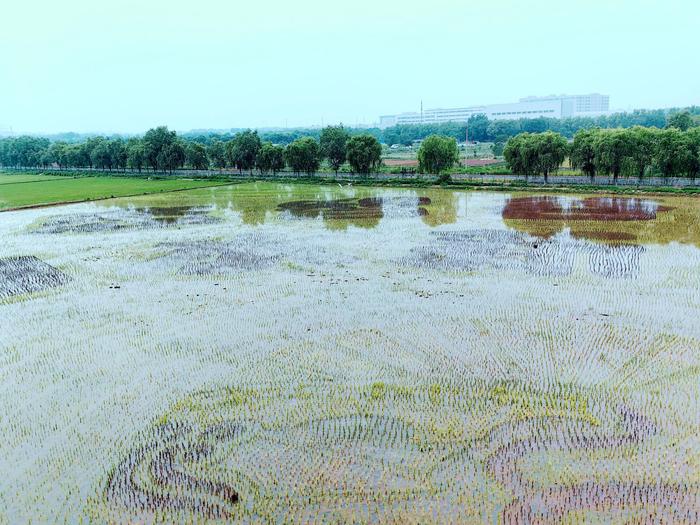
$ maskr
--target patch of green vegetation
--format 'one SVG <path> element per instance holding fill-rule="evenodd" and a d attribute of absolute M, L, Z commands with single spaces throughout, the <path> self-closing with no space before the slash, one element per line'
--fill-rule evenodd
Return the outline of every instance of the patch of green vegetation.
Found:
<path fill-rule="evenodd" d="M 0 210 L 62 203 L 87 201 L 118 197 L 184 190 L 210 186 L 222 185 L 221 181 L 212 181 L 177 179 L 159 179 L 124 177 L 109 177 L 105 176 L 70 178 L 46 176 L 51 179 L 19 184 L 0 184 Z"/>
<path fill-rule="evenodd" d="M 377 382 L 372 384 L 371 391 L 371 400 L 376 401 L 381 400 L 385 398 L 387 388 L 385 384 L 381 382 Z"/>
<path fill-rule="evenodd" d="M 55 180 L 57 178 L 52 175 L 42 175 L 21 173 L 17 174 L 10 172 L 0 172 L 0 185 L 11 184 L 17 184 L 33 182 L 39 182 Z"/>
<path fill-rule="evenodd" d="M 558 184 L 550 183 L 546 185 L 530 183 L 524 179 L 504 181 L 492 180 L 463 180 L 454 178 L 440 181 L 434 176 L 402 176 L 379 178 L 375 175 L 353 175 L 341 172 L 338 176 L 324 174 L 291 176 L 287 174 L 270 175 L 248 174 L 229 175 L 223 174 L 200 178 L 192 177 L 185 178 L 177 174 L 153 177 L 145 173 L 91 173 L 88 177 L 78 172 L 62 172 L 61 175 L 6 175 L 13 177 L 42 177 L 42 181 L 56 184 L 78 179 L 84 180 L 111 179 L 117 188 L 109 194 L 106 189 L 111 183 L 90 183 L 80 196 L 69 201 L 74 202 L 124 196 L 156 194 L 161 192 L 210 187 L 232 184 L 258 182 L 272 182 L 303 185 L 308 184 L 347 185 L 367 187 L 391 187 L 428 188 L 440 186 L 450 189 L 501 191 L 511 192 L 536 190 L 540 193 L 600 193 L 630 195 L 642 194 L 647 195 L 700 195 L 700 187 L 645 186 L 644 182 L 635 186 L 620 186 L 603 184 L 577 183 Z M 66 202 L 65 197 L 48 200 L 40 200 L 36 197 L 28 198 L 26 203 L 9 205 L 3 202 L 6 194 L 11 197 L 16 193 L 22 194 L 23 190 L 13 185 L 12 190 L 5 188 L 0 189 L 0 209 Z M 464 168 L 457 170 L 461 175 L 505 174 L 503 165 Z M 105 190 L 101 196 L 94 186 L 105 185 Z M 143 181 L 144 186 L 155 186 L 142 190 L 138 181 Z M 99 195 L 83 195 L 95 190 Z M 0 186 L 5 173 L 0 172 Z M 35 187 L 32 192 L 44 192 Z M 134 191 L 125 191 L 131 187 Z M 575 174 L 567 171 L 566 175 Z"/>

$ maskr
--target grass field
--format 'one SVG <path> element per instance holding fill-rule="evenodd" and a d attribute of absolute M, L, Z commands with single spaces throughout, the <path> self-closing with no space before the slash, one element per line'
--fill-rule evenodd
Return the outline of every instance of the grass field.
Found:
<path fill-rule="evenodd" d="M 106 198 L 145 194 L 220 185 L 220 181 L 202 181 L 179 179 L 156 179 L 117 177 L 88 177 L 66 178 L 55 176 L 33 175 L 8 175 L 0 174 L 0 210 L 56 203 L 103 199 Z"/>
<path fill-rule="evenodd" d="M 48 175 L 26 174 L 22 173 L 18 174 L 12 174 L 0 173 L 0 185 L 14 184 L 31 182 L 52 181 L 58 180 L 59 176 L 53 175 Z"/>

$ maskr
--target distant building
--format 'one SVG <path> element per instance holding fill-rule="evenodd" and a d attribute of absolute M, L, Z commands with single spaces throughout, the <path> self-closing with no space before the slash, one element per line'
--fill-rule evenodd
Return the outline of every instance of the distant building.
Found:
<path fill-rule="evenodd" d="M 472 115 L 484 114 L 491 120 L 496 120 L 530 118 L 547 117 L 552 118 L 564 118 L 580 116 L 598 116 L 609 112 L 609 96 L 595 93 L 586 95 L 555 95 L 543 97 L 525 97 L 514 103 L 484 105 L 459 108 L 439 109 L 427 109 L 422 112 L 412 112 L 380 116 L 379 127 L 383 129 L 392 126 L 402 124 L 410 124 L 452 122 L 466 122 Z"/>

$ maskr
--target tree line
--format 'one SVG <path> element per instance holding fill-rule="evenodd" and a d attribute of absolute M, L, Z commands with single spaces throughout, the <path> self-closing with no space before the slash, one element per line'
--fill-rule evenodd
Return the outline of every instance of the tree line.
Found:
<path fill-rule="evenodd" d="M 638 126 L 663 128 L 672 118 L 680 118 L 697 123 L 700 118 L 700 107 L 694 106 L 685 110 L 641 110 L 594 117 L 578 117 L 558 119 L 541 117 L 532 119 L 490 120 L 483 114 L 472 115 L 466 123 L 448 122 L 444 123 L 409 125 L 398 125 L 379 131 L 377 136 L 383 143 L 409 145 L 418 140 L 422 140 L 431 135 L 444 135 L 464 142 L 467 132 L 470 141 L 504 143 L 510 138 L 524 132 L 537 133 L 552 131 L 560 134 L 567 138 L 572 138 L 578 130 L 600 128 L 604 129 L 627 128 Z"/>
<path fill-rule="evenodd" d="M 665 177 L 687 176 L 695 179 L 700 172 L 700 127 L 691 127 L 686 118 L 670 121 L 665 129 L 637 126 L 627 129 L 586 129 L 578 131 L 570 142 L 561 134 L 550 131 L 539 133 L 522 133 L 508 140 L 504 150 L 504 156 L 509 169 L 514 173 L 526 176 L 540 174 L 547 180 L 549 174 L 558 169 L 566 158 L 570 159 L 571 166 L 589 177 L 592 183 L 598 174 L 612 176 L 615 182 L 622 175 L 637 176 L 641 181 L 645 176 L 658 175 Z"/>
<path fill-rule="evenodd" d="M 300 136 L 285 146 L 262 139 L 258 131 L 244 130 L 223 141 L 218 136 L 208 141 L 180 136 L 164 126 L 148 130 L 143 137 L 90 137 L 81 142 L 51 141 L 47 138 L 24 136 L 0 139 L 0 166 L 23 168 L 28 167 L 91 168 L 103 170 L 123 170 L 164 172 L 186 167 L 199 170 L 233 168 L 242 172 L 257 169 L 262 173 L 276 173 L 288 167 L 294 172 L 311 174 L 318 171 L 324 160 L 336 173 L 347 164 L 352 172 L 366 174 L 380 168 L 382 148 L 378 139 L 372 133 L 354 134 L 340 125 L 326 127 L 318 132 L 318 136 Z M 569 158 L 573 168 L 579 169 L 593 180 L 596 174 L 612 175 L 615 180 L 622 174 L 632 174 L 642 178 L 649 174 L 696 177 L 700 171 L 700 129 L 697 116 L 689 111 L 667 114 L 664 128 L 637 126 L 629 128 L 584 128 L 574 133 L 571 142 L 561 133 L 549 130 L 540 132 L 521 132 L 508 139 L 503 151 L 506 162 L 512 172 L 525 175 L 542 174 L 546 178 Z M 455 166 L 459 158 L 456 138 L 446 134 L 432 134 L 423 141 L 417 155 L 420 169 L 423 173 L 442 174 Z"/>
<path fill-rule="evenodd" d="M 374 136 L 380 143 L 389 145 L 396 144 L 409 145 L 433 135 L 440 135 L 454 138 L 460 142 L 465 139 L 467 130 L 471 141 L 504 143 L 511 137 L 523 132 L 536 133 L 547 131 L 554 131 L 570 139 L 578 130 L 600 128 L 604 129 L 627 128 L 638 126 L 663 128 L 673 118 L 682 115 L 696 125 L 700 122 L 700 106 L 693 106 L 684 110 L 676 108 L 669 109 L 639 110 L 595 117 L 579 117 L 559 119 L 547 118 L 504 120 L 491 121 L 483 114 L 472 116 L 467 123 L 450 122 L 433 124 L 398 125 L 384 129 L 374 128 L 345 128 L 350 135 L 367 134 Z M 317 128 L 294 128 L 296 129 L 261 130 L 257 133 L 262 141 L 285 146 L 303 137 L 311 137 L 319 141 L 322 130 Z M 188 142 L 195 142 L 207 146 L 214 141 L 227 142 L 245 129 L 236 129 L 225 132 L 206 130 L 195 130 L 184 133 L 179 136 Z M 73 133 L 63 133 L 47 137 L 53 142 L 77 143 L 89 139 L 89 135 Z"/>
<path fill-rule="evenodd" d="M 262 173 L 276 173 L 288 167 L 294 172 L 311 174 L 317 171 L 325 159 L 336 174 L 346 162 L 353 173 L 368 174 L 381 165 L 381 145 L 375 137 L 369 134 L 351 135 L 347 129 L 341 125 L 327 127 L 320 131 L 318 139 L 309 135 L 297 138 L 285 146 L 262 140 L 257 131 L 244 130 L 226 140 L 214 139 L 205 144 L 196 140 L 185 138 L 163 126 L 148 130 L 143 137 L 122 138 L 91 137 L 81 142 L 50 141 L 42 137 L 23 136 L 0 139 L 0 165 L 7 167 L 58 167 L 62 169 L 83 168 L 106 170 L 121 170 L 165 172 L 185 167 L 198 170 L 234 168 L 242 172 L 257 169 Z"/>
<path fill-rule="evenodd" d="M 577 117 L 558 119 L 546 117 L 505 120 L 489 120 L 485 114 L 472 115 L 466 123 L 452 122 L 425 124 L 398 125 L 386 128 L 348 129 L 350 134 L 371 134 L 383 144 L 391 145 L 396 144 L 407 146 L 433 135 L 447 136 L 462 142 L 468 134 L 470 141 L 504 143 L 511 137 L 523 132 L 536 133 L 547 131 L 554 131 L 570 139 L 578 130 L 601 128 L 605 129 L 628 128 L 635 126 L 654 127 L 664 128 L 670 118 L 680 114 L 685 115 L 696 122 L 700 119 L 700 106 L 693 106 L 684 110 L 676 108 L 668 109 L 638 110 L 594 117 Z M 259 132 L 261 140 L 286 145 L 301 137 L 308 136 L 319 139 L 321 130 L 312 128 L 306 129 L 274 130 L 264 130 Z M 215 140 L 229 141 L 233 134 L 227 133 L 217 133 L 198 131 L 185 134 L 186 138 L 205 144 Z"/>

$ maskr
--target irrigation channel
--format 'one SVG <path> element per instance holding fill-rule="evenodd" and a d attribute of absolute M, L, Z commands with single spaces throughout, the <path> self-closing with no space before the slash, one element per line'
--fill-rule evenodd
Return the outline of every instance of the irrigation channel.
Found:
<path fill-rule="evenodd" d="M 552 195 L 425 188 L 403 189 L 258 182 L 3 213 L 0 217 L 0 502 L 0 523 L 115 523 L 188 522 L 295 523 L 699 523 L 700 512 L 700 200 L 690 196 Z"/>

